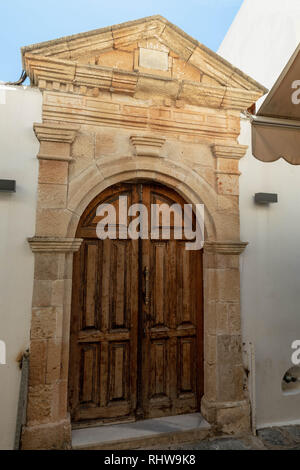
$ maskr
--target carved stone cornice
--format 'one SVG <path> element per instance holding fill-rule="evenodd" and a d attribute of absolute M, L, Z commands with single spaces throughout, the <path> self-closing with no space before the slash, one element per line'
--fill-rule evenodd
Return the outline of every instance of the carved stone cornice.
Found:
<path fill-rule="evenodd" d="M 218 158 L 236 159 L 238 160 L 242 158 L 246 153 L 248 146 L 244 145 L 236 144 L 232 145 L 224 144 L 215 144 L 217 145 L 212 145 L 212 150 L 215 157 Z"/>
<path fill-rule="evenodd" d="M 159 157 L 161 149 L 164 144 L 166 140 L 165 138 L 161 138 L 153 136 L 134 135 L 130 137 L 130 140 L 135 149 L 135 154 L 138 156 L 144 156 Z"/>
<path fill-rule="evenodd" d="M 79 249 L 83 240 L 79 238 L 62 238 L 40 237 L 31 237 L 33 238 L 28 238 L 28 242 L 31 248 L 32 252 L 36 253 L 45 252 L 45 253 L 50 252 L 66 253 L 69 252 L 77 252 Z"/>
<path fill-rule="evenodd" d="M 100 97 L 73 95 L 69 93 L 58 93 L 51 91 L 45 91 L 43 98 L 43 120 L 61 122 L 65 120 L 70 123 L 77 123 L 81 125 L 109 126 L 113 125 L 122 128 L 136 129 L 135 133 L 140 132 L 146 134 L 160 132 L 160 135 L 196 135 L 209 144 L 213 141 L 223 143 L 227 140 L 233 142 L 238 138 L 240 118 L 238 114 L 228 112 L 224 110 L 220 110 L 217 116 L 212 114 L 207 116 L 207 108 L 192 109 L 167 105 L 162 99 L 162 104 L 154 104 L 148 107 L 142 102 L 135 100 L 129 102 L 118 96 L 114 96 L 113 101 L 109 95 Z"/>
<path fill-rule="evenodd" d="M 47 123 L 34 123 L 33 127 L 35 132 L 36 136 L 40 142 L 46 141 L 47 142 L 67 143 L 72 144 L 76 136 L 76 134 L 80 127 L 79 125 L 66 123 L 64 124 L 55 122 L 51 123 L 45 122 Z"/>
<path fill-rule="evenodd" d="M 248 242 L 244 242 L 224 241 L 225 242 L 219 241 L 215 241 L 213 242 L 205 242 L 204 245 L 204 249 L 205 253 L 223 254 L 230 255 L 240 255 L 245 249 L 248 244 Z"/>
<path fill-rule="evenodd" d="M 74 161 L 70 155 L 71 145 L 75 138 L 80 127 L 78 124 L 55 122 L 45 122 L 43 123 L 35 123 L 33 127 L 37 138 L 40 142 L 40 149 L 37 158 L 41 160 L 53 160 L 67 162 Z"/>
<path fill-rule="evenodd" d="M 240 88 L 232 88 L 226 85 L 214 86 L 196 82 L 168 78 L 137 72 L 117 70 L 112 68 L 93 65 L 77 64 L 71 61 L 27 53 L 25 57 L 25 67 L 32 83 L 43 90 L 49 90 L 79 94 L 79 95 L 96 96 L 102 91 L 125 94 L 139 99 L 141 97 L 162 96 L 169 99 L 181 101 L 193 105 L 221 109 L 244 110 L 249 108 L 262 95 L 262 91 Z"/>

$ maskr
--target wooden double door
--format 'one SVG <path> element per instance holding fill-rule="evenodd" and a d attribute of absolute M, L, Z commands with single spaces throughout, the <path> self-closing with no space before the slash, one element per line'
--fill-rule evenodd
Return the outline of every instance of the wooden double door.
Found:
<path fill-rule="evenodd" d="M 81 219 L 76 236 L 84 240 L 79 252 L 74 254 L 69 387 L 69 406 L 73 422 L 84 421 L 115 422 L 125 419 L 140 419 L 194 412 L 199 409 L 203 386 L 202 281 L 202 251 L 186 251 L 186 239 L 175 239 L 176 219 L 171 217 L 170 239 L 162 239 L 161 228 L 163 220 L 159 220 L 158 238 L 154 239 L 150 237 L 151 217 L 151 204 L 179 204 L 183 207 L 184 201 L 176 192 L 156 184 L 138 182 L 117 185 L 106 190 L 89 205 Z M 132 221 L 132 217 L 119 217 L 120 196 L 127 197 L 128 206 L 142 202 L 147 209 L 149 237 L 134 239 L 124 239 L 124 226 Z M 96 226 L 102 221 L 97 215 L 97 208 L 101 203 L 113 204 L 116 214 L 116 238 L 101 240 L 97 237 Z"/>

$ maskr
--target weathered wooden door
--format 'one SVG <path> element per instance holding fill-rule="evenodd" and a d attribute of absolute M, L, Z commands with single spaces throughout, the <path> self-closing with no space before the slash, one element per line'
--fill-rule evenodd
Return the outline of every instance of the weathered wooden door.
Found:
<path fill-rule="evenodd" d="M 162 239 L 159 220 L 156 238 L 151 240 L 151 204 L 184 204 L 182 198 L 173 191 L 159 185 L 142 183 L 129 183 L 115 186 L 104 192 L 89 205 L 81 219 L 76 236 L 84 239 L 80 252 L 74 255 L 69 390 L 69 403 L 73 421 L 137 419 L 198 411 L 203 386 L 202 329 L 202 252 L 185 250 L 185 239 L 174 240 L 176 225 L 175 217 L 171 218 L 170 238 Z M 148 236 L 138 240 L 124 239 L 124 225 L 129 224 L 133 217 L 117 218 L 116 225 L 117 239 L 98 240 L 95 228 L 99 220 L 95 212 L 100 203 L 114 204 L 118 216 L 120 196 L 128 196 L 128 206 L 142 202 L 148 210 Z"/>

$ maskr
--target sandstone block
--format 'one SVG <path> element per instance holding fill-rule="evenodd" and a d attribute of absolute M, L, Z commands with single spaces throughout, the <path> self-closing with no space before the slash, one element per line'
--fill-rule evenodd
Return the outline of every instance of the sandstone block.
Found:
<path fill-rule="evenodd" d="M 67 184 L 68 178 L 68 167 L 69 163 L 65 161 L 49 160 L 40 160 L 39 165 L 39 183 L 63 184 Z"/>
<path fill-rule="evenodd" d="M 64 278 L 65 264 L 65 253 L 35 253 L 35 271 L 34 278 L 37 280 L 55 280 Z"/>
<path fill-rule="evenodd" d="M 56 382 L 60 379 L 61 365 L 61 353 L 62 347 L 61 340 L 49 339 L 47 342 L 47 356 L 46 379 L 46 383 L 51 384 Z"/>
<path fill-rule="evenodd" d="M 52 338 L 56 336 L 56 332 L 57 312 L 60 310 L 55 307 L 34 307 L 32 310 L 31 335 L 31 339 L 43 339 Z"/>
<path fill-rule="evenodd" d="M 28 425 L 37 423 L 40 424 L 48 422 L 51 420 L 52 412 L 52 407 L 54 396 L 55 391 L 52 385 L 47 385 L 43 385 L 29 386 L 28 394 L 27 417 L 27 421 Z"/>
<path fill-rule="evenodd" d="M 228 364 L 233 365 L 242 365 L 242 352 L 241 335 L 217 335 L 217 349 L 218 359 L 221 369 Z"/>
<path fill-rule="evenodd" d="M 34 426 L 27 426 L 23 429 L 22 436 L 22 449 L 27 450 L 65 450 L 71 448 L 71 427 L 69 419 L 65 419 L 56 423 L 51 423 Z"/>
<path fill-rule="evenodd" d="M 209 300 L 224 301 L 239 301 L 240 295 L 240 276 L 238 270 L 219 270 L 209 269 L 205 276 L 207 276 L 205 284 L 205 293 L 208 297 Z"/>
<path fill-rule="evenodd" d="M 216 335 L 212 335 L 206 334 L 204 338 L 204 350 L 205 362 L 210 365 L 212 364 L 216 364 L 217 360 L 217 339 Z"/>
<path fill-rule="evenodd" d="M 36 235 L 43 237 L 66 237 L 67 235 L 68 227 L 71 220 L 73 213 L 66 209 L 37 209 L 36 228 Z"/>
<path fill-rule="evenodd" d="M 217 398 L 217 368 L 216 364 L 210 365 L 206 363 L 204 365 L 204 387 L 205 397 L 209 400 L 215 401 Z"/>
<path fill-rule="evenodd" d="M 51 299 L 52 281 L 48 280 L 35 280 L 34 282 L 33 293 L 33 299 L 32 303 L 34 307 L 46 307 L 51 306 Z"/>
<path fill-rule="evenodd" d="M 46 369 L 47 351 L 47 340 L 32 340 L 30 347 L 30 356 L 29 379 L 29 384 L 32 386 L 41 385 L 45 384 Z"/>
<path fill-rule="evenodd" d="M 38 189 L 38 207 L 41 209 L 48 208 L 55 209 L 66 208 L 67 192 L 67 185 L 57 184 L 39 184 Z"/>

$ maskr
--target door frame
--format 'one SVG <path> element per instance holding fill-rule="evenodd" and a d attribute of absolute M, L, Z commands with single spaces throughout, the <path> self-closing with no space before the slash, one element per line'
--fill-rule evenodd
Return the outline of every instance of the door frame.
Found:
<path fill-rule="evenodd" d="M 105 177 L 100 173 L 82 173 L 80 179 L 76 184 L 76 193 L 67 203 L 68 210 L 57 211 L 61 216 L 60 222 L 52 225 L 46 217 L 47 210 L 41 209 L 37 212 L 37 235 L 28 240 L 35 257 L 35 271 L 32 307 L 30 369 L 26 424 L 23 429 L 22 448 L 63 448 L 71 443 L 71 425 L 67 405 L 67 394 L 70 336 L 69 332 L 71 299 L 73 253 L 79 249 L 82 240 L 75 237 L 79 220 L 84 210 L 93 198 L 113 184 L 138 178 L 152 179 L 176 190 L 188 202 L 194 204 L 202 203 L 205 207 L 204 281 L 204 395 L 201 401 L 201 413 L 208 421 L 226 432 L 248 430 L 250 425 L 250 405 L 243 389 L 243 364 L 241 347 L 239 258 L 247 244 L 239 240 L 239 228 L 235 229 L 238 218 L 238 205 L 234 212 L 218 211 L 217 194 L 206 181 L 184 164 L 176 163 L 167 157 L 161 158 L 145 157 L 145 164 L 142 157 L 137 168 L 136 156 L 121 157 L 105 167 Z M 222 306 L 228 325 L 220 325 L 216 320 Z M 65 173 L 70 161 L 56 159 L 55 164 Z M 41 347 L 47 341 L 51 347 L 41 352 Z M 48 160 L 43 160 L 43 175 L 48 164 Z M 229 226 L 231 234 L 224 239 L 224 234 Z M 61 172 L 57 170 L 54 177 L 61 178 Z M 77 131 L 73 129 L 73 140 Z M 51 184 L 55 182 L 51 173 Z M 41 304 L 41 298 L 48 299 Z M 49 160 L 50 169 L 53 162 Z M 42 231 L 44 226 L 49 228 Z"/>

